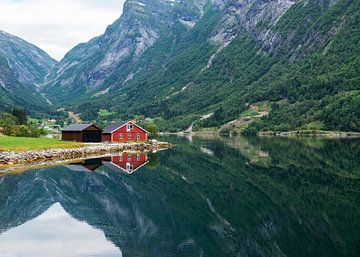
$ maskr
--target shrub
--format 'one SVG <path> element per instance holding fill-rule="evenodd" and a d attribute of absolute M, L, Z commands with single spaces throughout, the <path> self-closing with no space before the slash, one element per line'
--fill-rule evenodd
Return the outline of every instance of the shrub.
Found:
<path fill-rule="evenodd" d="M 148 122 L 145 124 L 145 128 L 149 133 L 149 138 L 152 139 L 157 137 L 159 132 L 159 128 L 152 122 Z"/>

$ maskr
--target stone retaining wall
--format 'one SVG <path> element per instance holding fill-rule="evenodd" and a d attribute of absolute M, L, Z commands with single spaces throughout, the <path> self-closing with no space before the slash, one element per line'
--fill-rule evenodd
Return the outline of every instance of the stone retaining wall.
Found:
<path fill-rule="evenodd" d="M 52 160 L 56 161 L 63 160 L 69 160 L 79 158 L 85 158 L 89 156 L 96 155 L 101 155 L 127 151 L 152 151 L 161 149 L 170 148 L 171 144 L 164 142 L 151 142 L 147 143 L 134 143 L 112 144 L 108 144 L 90 145 L 83 147 L 79 148 L 67 149 L 56 149 L 37 151 L 16 152 L 12 151 L 4 151 L 0 152 L 0 168 L 9 166 L 14 165 L 19 165 L 37 163 L 44 161 L 48 162 Z"/>

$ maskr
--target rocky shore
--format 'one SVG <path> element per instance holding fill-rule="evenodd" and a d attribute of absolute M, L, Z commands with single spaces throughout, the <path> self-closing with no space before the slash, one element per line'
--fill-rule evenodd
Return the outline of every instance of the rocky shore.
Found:
<path fill-rule="evenodd" d="M 16 166 L 21 165 L 29 165 L 46 163 L 53 162 L 64 161 L 101 155 L 118 153 L 126 151 L 153 151 L 165 149 L 170 148 L 172 145 L 166 142 L 151 141 L 144 143 L 133 143 L 111 144 L 101 144 L 87 145 L 83 147 L 79 148 L 65 149 L 54 149 L 38 151 L 15 152 L 13 151 L 4 151 L 0 152 L 0 173 L 2 168 L 6 172 L 7 168 Z"/>

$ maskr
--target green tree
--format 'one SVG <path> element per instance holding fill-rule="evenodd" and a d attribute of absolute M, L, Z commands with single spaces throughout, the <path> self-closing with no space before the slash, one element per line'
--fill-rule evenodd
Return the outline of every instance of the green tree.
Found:
<path fill-rule="evenodd" d="M 149 161 L 147 165 L 146 166 L 147 168 L 151 170 L 155 170 L 160 164 L 160 160 L 157 155 L 158 154 L 150 154 L 149 159 Z"/>
<path fill-rule="evenodd" d="M 11 136 L 20 137 L 28 137 L 30 133 L 29 130 L 29 128 L 25 125 L 15 125 L 11 127 L 9 135 Z"/>
<path fill-rule="evenodd" d="M 12 111 L 12 115 L 16 117 L 18 121 L 18 124 L 21 125 L 27 125 L 27 116 L 25 111 L 23 110 L 18 109 L 14 108 Z"/>
<path fill-rule="evenodd" d="M 9 113 L 4 113 L 0 114 L 0 127 L 1 129 L 4 134 L 8 134 L 12 126 L 16 125 L 17 121 L 17 118 L 11 114 Z"/>
<path fill-rule="evenodd" d="M 145 129 L 149 132 L 149 138 L 152 139 L 157 137 L 159 132 L 159 128 L 157 127 L 155 123 L 151 122 L 147 122 L 145 125 Z"/>

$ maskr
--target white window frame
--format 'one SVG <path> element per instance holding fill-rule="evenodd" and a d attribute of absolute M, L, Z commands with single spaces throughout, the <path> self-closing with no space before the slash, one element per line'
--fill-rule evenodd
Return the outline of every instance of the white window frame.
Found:
<path fill-rule="evenodd" d="M 132 164 L 130 163 L 126 163 L 126 170 L 129 171 L 133 171 L 133 169 L 134 169 Z"/>
<path fill-rule="evenodd" d="M 126 129 L 127 127 L 127 131 L 131 131 L 133 128 L 133 124 L 127 124 Z"/>
<path fill-rule="evenodd" d="M 136 135 L 136 139 L 139 140 L 140 140 L 141 136 L 140 137 L 140 133 L 137 133 Z"/>

